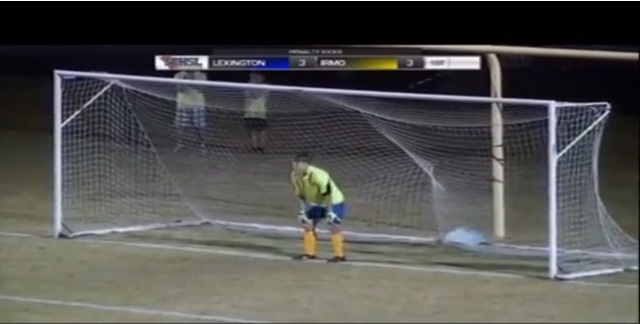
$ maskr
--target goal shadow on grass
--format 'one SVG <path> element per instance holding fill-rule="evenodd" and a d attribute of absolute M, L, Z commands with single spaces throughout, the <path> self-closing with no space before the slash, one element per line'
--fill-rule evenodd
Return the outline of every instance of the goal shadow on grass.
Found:
<path fill-rule="evenodd" d="M 450 246 L 431 244 L 386 243 L 362 242 L 347 242 L 349 259 L 355 262 L 364 262 L 373 264 L 424 267 L 443 267 L 461 270 L 510 274 L 540 279 L 545 278 L 546 264 L 543 260 L 512 256 L 507 257 L 486 253 L 468 251 Z M 127 235 L 126 239 L 142 240 L 174 245 L 237 250 L 249 253 L 262 253 L 287 258 L 301 252 L 301 239 L 297 237 L 261 235 L 213 230 L 190 230 L 189 233 L 182 231 L 170 231 L 157 233 L 147 232 Z M 322 255 L 331 253 L 328 240 L 322 238 L 319 243 L 319 249 Z"/>

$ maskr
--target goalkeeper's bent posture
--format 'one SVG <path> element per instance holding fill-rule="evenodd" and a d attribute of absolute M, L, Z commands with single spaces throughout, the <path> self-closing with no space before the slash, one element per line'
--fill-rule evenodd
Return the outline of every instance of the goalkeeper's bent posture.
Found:
<path fill-rule="evenodd" d="M 295 195 L 300 199 L 300 208 L 299 219 L 303 226 L 304 232 L 303 240 L 304 244 L 304 253 L 295 257 L 296 260 L 316 259 L 317 238 L 315 230 L 317 225 L 323 220 L 327 223 L 331 233 L 331 239 L 334 255 L 328 262 L 341 262 L 346 261 L 342 231 L 340 225 L 345 216 L 344 195 L 332 179 L 328 172 L 310 164 L 311 158 L 307 153 L 300 153 L 295 156 L 293 163 L 293 170 L 291 177 Z"/>

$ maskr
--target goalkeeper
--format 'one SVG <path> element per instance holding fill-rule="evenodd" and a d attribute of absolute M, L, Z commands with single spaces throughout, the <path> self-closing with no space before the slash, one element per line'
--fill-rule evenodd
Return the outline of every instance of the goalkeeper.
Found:
<path fill-rule="evenodd" d="M 341 262 L 346 261 L 342 231 L 340 226 L 345 215 L 344 195 L 327 172 L 310 164 L 311 160 L 310 156 L 304 152 L 295 156 L 293 163 L 293 170 L 291 177 L 295 195 L 300 199 L 300 209 L 299 218 L 304 230 L 303 240 L 304 244 L 304 253 L 295 257 L 296 260 L 316 259 L 317 238 L 315 230 L 317 225 L 322 221 L 326 222 L 330 230 L 334 255 L 328 262 Z"/>
<path fill-rule="evenodd" d="M 203 152 L 206 151 L 203 137 L 206 124 L 206 106 L 205 97 L 201 90 L 197 86 L 189 85 L 178 85 L 177 88 L 175 125 L 178 135 L 178 141 L 174 150 L 175 153 L 185 147 L 184 142 L 195 142 Z M 206 80 L 206 76 L 203 72 L 195 71 L 180 71 L 175 75 L 175 79 L 201 80 Z M 191 139 L 195 136 L 195 141 Z"/>

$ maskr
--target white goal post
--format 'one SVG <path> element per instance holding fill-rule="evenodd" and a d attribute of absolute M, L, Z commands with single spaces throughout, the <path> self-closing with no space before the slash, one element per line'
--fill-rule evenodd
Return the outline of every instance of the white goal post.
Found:
<path fill-rule="evenodd" d="M 513 239 L 477 248 L 494 252 L 548 258 L 548 277 L 568 279 L 638 269 L 637 242 L 622 231 L 606 211 L 599 197 L 597 166 L 600 137 L 611 108 L 608 103 L 561 103 L 557 101 L 349 90 L 189 80 L 88 72 L 54 71 L 54 237 L 69 237 L 210 224 L 225 228 L 276 233 L 297 233 L 289 206 L 293 200 L 288 186 L 289 158 L 293 151 L 304 149 L 319 152 L 319 164 L 329 166 L 352 202 L 348 237 L 379 242 L 435 242 L 454 229 L 465 227 L 491 232 L 493 169 L 486 156 L 494 155 L 490 139 L 496 132 L 491 115 L 496 106 L 500 107 L 505 150 L 502 163 L 510 164 L 502 170 L 513 185 L 506 200 L 508 214 L 519 215 L 522 227 L 515 231 Z M 205 94 L 212 121 L 203 135 L 205 151 L 194 155 L 172 152 L 171 145 L 177 140 L 171 125 L 176 104 L 176 87 L 189 86 Z M 261 156 L 242 150 L 241 120 L 245 90 L 261 90 L 269 93 L 274 142 L 280 141 L 273 151 Z M 321 139 L 313 134 L 322 131 L 328 132 Z"/>

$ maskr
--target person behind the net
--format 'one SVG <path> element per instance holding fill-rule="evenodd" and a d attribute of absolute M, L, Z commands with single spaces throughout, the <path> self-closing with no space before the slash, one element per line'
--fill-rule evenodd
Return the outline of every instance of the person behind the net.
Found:
<path fill-rule="evenodd" d="M 300 200 L 300 209 L 298 218 L 303 228 L 304 253 L 294 257 L 295 260 L 304 260 L 315 259 L 317 254 L 317 243 L 316 228 L 320 222 L 324 222 L 328 225 L 331 235 L 331 241 L 333 249 L 333 257 L 327 261 L 332 262 L 341 262 L 346 261 L 344 246 L 344 240 L 341 226 L 345 216 L 345 197 L 328 172 L 311 164 L 311 156 L 307 153 L 300 153 L 294 156 L 291 177 L 295 196 Z"/>
<path fill-rule="evenodd" d="M 178 141 L 174 149 L 176 152 L 182 149 L 188 144 L 192 144 L 199 147 L 204 152 L 205 150 L 204 133 L 206 125 L 206 103 L 204 93 L 200 90 L 200 86 L 177 84 L 176 107 L 176 113 L 174 123 L 177 131 Z M 182 71 L 175 74 L 175 79 L 194 80 L 206 80 L 206 74 L 199 71 Z"/>
<path fill-rule="evenodd" d="M 247 89 L 245 92 L 245 102 L 244 123 L 248 133 L 249 134 L 251 149 L 257 151 L 262 151 L 266 149 L 268 123 L 267 118 L 267 103 L 268 91 L 260 89 Z M 265 78 L 264 74 L 252 72 L 249 78 L 249 83 L 260 84 L 264 82 Z"/>

